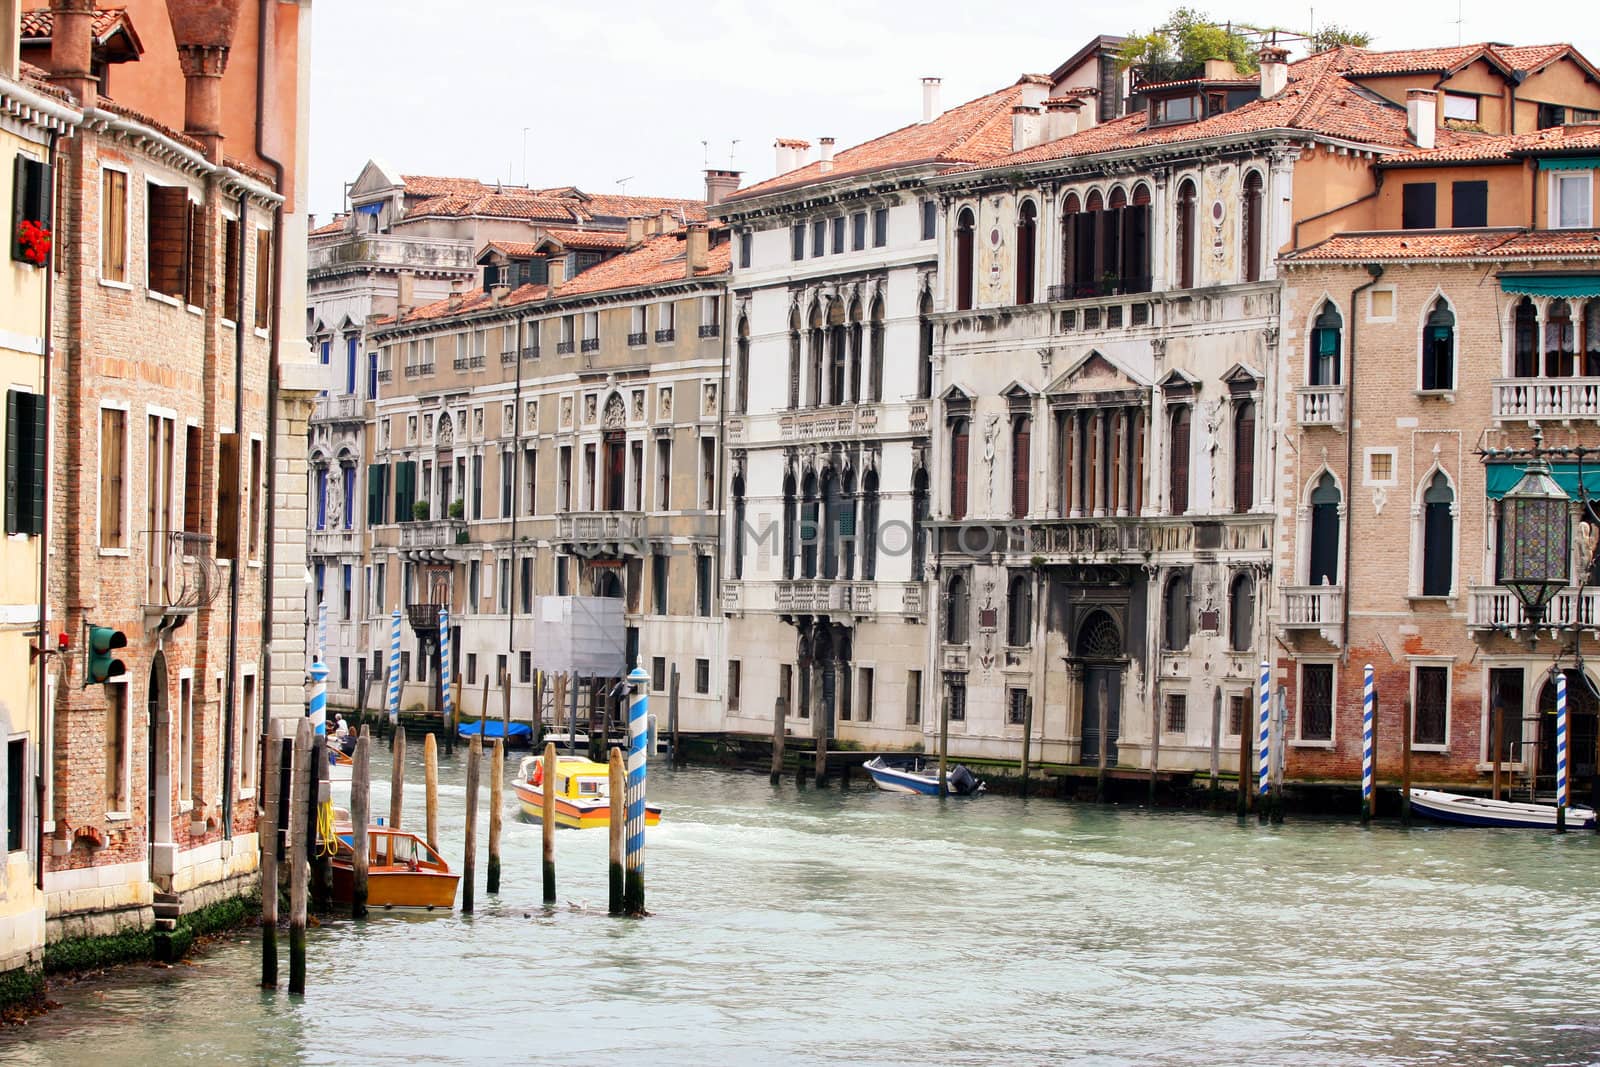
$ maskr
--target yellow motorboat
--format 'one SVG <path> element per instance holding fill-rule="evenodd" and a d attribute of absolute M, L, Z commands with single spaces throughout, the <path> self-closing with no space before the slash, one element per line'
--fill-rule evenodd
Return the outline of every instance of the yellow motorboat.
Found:
<path fill-rule="evenodd" d="M 559 756 L 557 761 L 554 803 L 556 825 L 573 828 L 606 828 L 610 823 L 609 766 L 576 756 Z M 521 761 L 514 787 L 524 815 L 536 821 L 542 821 L 545 790 L 544 761 L 542 756 L 528 756 Z M 646 826 L 658 826 L 661 816 L 660 805 L 646 803 Z"/>

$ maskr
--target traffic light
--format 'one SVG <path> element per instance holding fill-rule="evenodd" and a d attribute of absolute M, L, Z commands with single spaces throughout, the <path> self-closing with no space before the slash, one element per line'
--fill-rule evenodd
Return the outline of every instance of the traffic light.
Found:
<path fill-rule="evenodd" d="M 84 680 L 85 689 L 91 684 L 103 684 L 126 673 L 125 663 L 113 657 L 112 650 L 127 647 L 128 643 L 126 636 L 122 631 L 90 624 L 86 624 L 88 634 Z"/>

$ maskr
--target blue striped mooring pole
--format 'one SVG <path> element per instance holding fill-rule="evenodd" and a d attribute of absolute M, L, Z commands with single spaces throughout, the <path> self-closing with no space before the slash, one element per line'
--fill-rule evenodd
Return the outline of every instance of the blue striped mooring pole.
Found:
<path fill-rule="evenodd" d="M 327 663 L 326 651 L 327 641 L 328 606 L 325 600 L 318 603 L 318 618 L 316 648 L 314 658 L 314 662 Z"/>
<path fill-rule="evenodd" d="M 327 678 L 330 672 L 323 662 L 314 662 L 310 669 L 313 685 L 307 715 L 312 721 L 315 735 L 319 737 L 325 736 L 326 728 Z"/>
<path fill-rule="evenodd" d="M 1259 692 L 1258 773 L 1258 813 L 1262 818 L 1266 817 L 1270 783 L 1271 751 L 1270 740 L 1271 682 L 1271 671 L 1269 662 L 1263 661 L 1260 665 Z"/>
<path fill-rule="evenodd" d="M 649 676 L 637 663 L 627 679 L 632 689 L 628 717 L 629 746 L 627 759 L 626 797 L 624 910 L 631 915 L 645 915 L 644 886 L 644 854 L 646 811 L 648 694 Z"/>
<path fill-rule="evenodd" d="M 441 608 L 438 615 L 439 634 L 440 668 L 439 682 L 441 689 L 441 706 L 447 739 L 451 737 L 453 728 L 453 703 L 451 663 L 451 651 L 448 609 Z"/>
<path fill-rule="evenodd" d="M 1567 684 L 1565 671 L 1558 671 L 1556 675 L 1556 797 L 1557 833 L 1565 833 L 1566 810 L 1569 804 L 1568 761 L 1568 721 Z"/>
<path fill-rule="evenodd" d="M 1361 817 L 1363 822 L 1368 822 L 1374 816 L 1374 756 L 1375 682 L 1373 666 L 1369 663 L 1364 666 L 1362 783 L 1361 792 Z"/>
<path fill-rule="evenodd" d="M 392 627 L 391 632 L 387 703 L 389 719 L 392 726 L 398 723 L 401 681 L 400 674 L 401 622 L 401 611 L 396 607 L 391 616 Z"/>

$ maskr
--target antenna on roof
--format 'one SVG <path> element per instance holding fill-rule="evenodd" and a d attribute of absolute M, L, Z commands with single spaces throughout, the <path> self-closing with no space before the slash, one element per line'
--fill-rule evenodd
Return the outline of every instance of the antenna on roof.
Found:
<path fill-rule="evenodd" d="M 1458 0 L 1458 9 L 1457 18 L 1455 21 L 1458 33 L 1458 45 L 1462 44 L 1462 30 L 1464 19 L 1462 5 L 1462 0 Z"/>
<path fill-rule="evenodd" d="M 731 140 L 730 144 L 729 163 L 729 170 L 735 170 L 735 159 L 736 147 L 740 140 L 736 138 Z"/>
<path fill-rule="evenodd" d="M 616 184 L 621 188 L 622 195 L 626 195 L 626 184 L 632 180 L 633 180 L 633 175 L 616 180 Z"/>
<path fill-rule="evenodd" d="M 703 150 L 703 169 L 709 169 L 709 141 L 703 139 L 701 142 Z"/>

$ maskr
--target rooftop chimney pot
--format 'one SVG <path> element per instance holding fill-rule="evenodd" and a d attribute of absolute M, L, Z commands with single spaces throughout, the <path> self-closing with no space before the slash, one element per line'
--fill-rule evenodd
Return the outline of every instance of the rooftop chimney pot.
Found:
<path fill-rule="evenodd" d="M 1260 94 L 1262 98 L 1274 98 L 1285 89 L 1287 84 L 1287 50 L 1276 46 L 1266 45 L 1259 50 L 1258 55 L 1260 74 Z"/>
<path fill-rule="evenodd" d="M 1407 94 L 1407 134 L 1418 149 L 1432 150 L 1436 144 L 1437 120 L 1437 91 L 1423 89 L 1408 89 Z"/>
<path fill-rule="evenodd" d="M 940 93 L 942 78 L 935 76 L 928 76 L 921 79 L 922 87 L 922 123 L 930 123 L 940 114 Z"/>
<path fill-rule="evenodd" d="M 705 200 L 708 207 L 719 205 L 728 195 L 737 190 L 741 177 L 741 172 L 729 169 L 706 169 L 705 174 Z"/>

